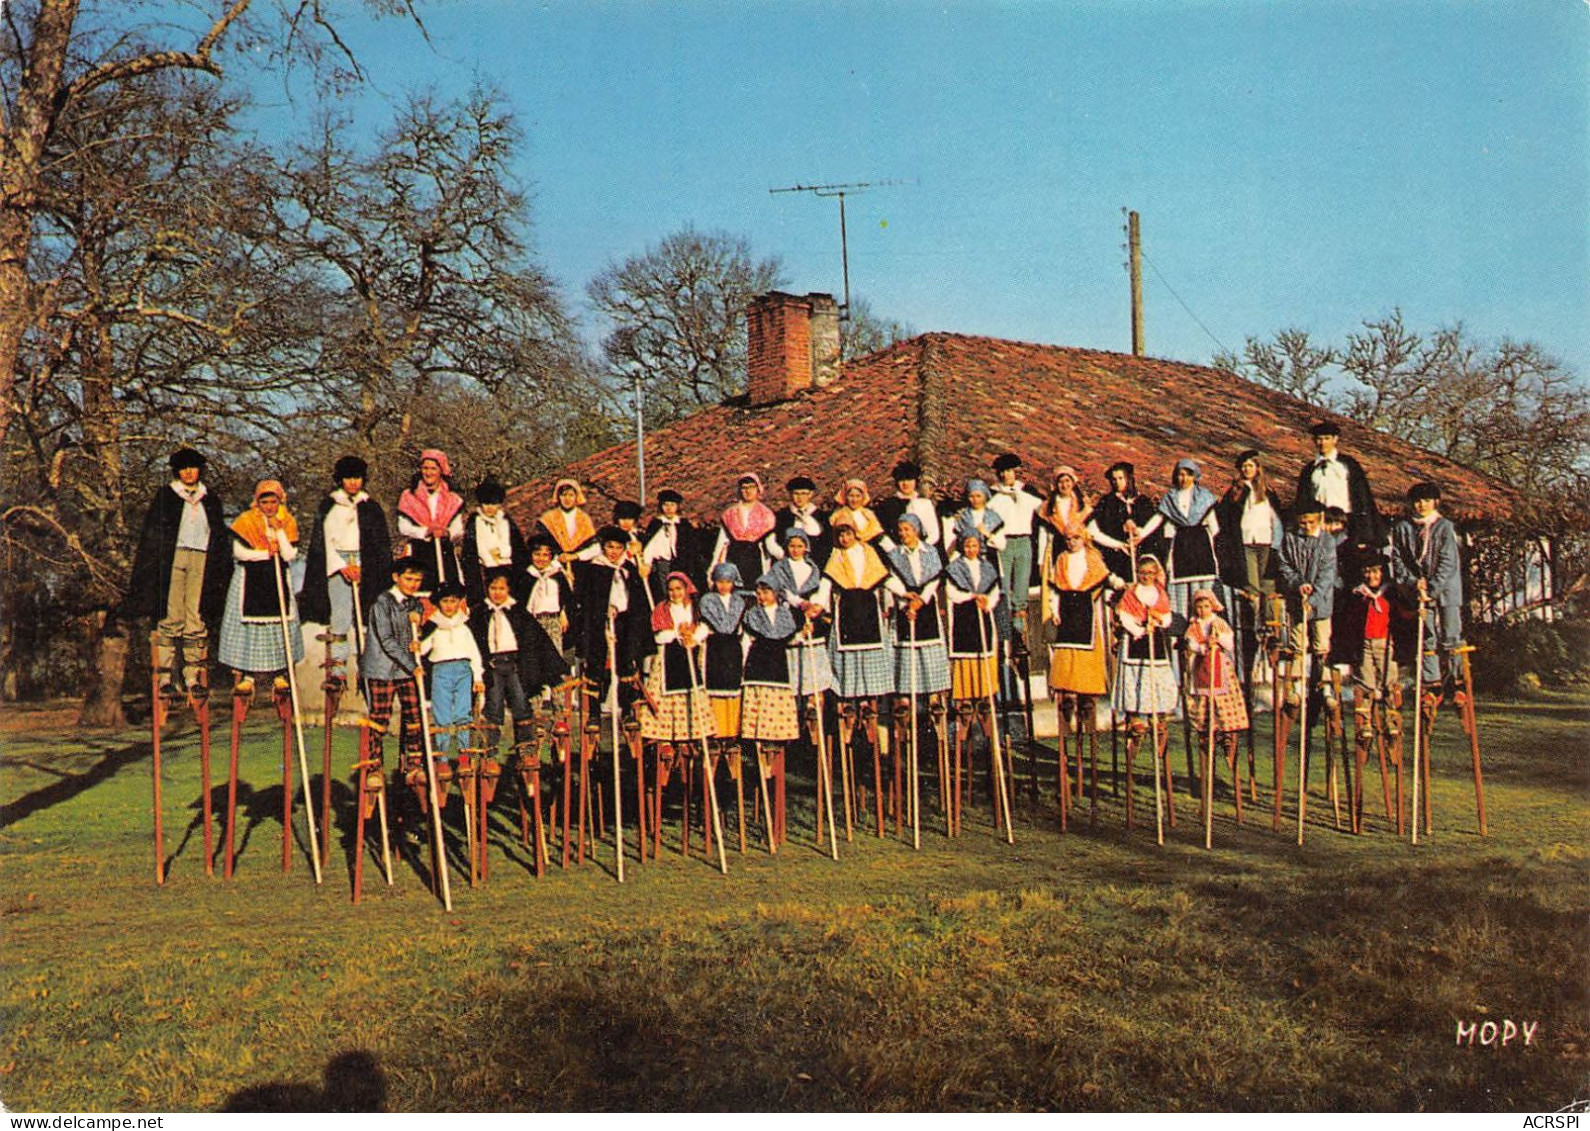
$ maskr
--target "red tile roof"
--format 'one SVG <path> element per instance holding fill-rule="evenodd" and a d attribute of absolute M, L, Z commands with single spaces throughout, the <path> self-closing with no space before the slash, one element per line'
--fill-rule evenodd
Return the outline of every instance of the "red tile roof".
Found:
<path fill-rule="evenodd" d="M 1383 511 L 1399 515 L 1409 485 L 1429 478 L 1444 487 L 1443 512 L 1465 520 L 1493 520 L 1512 514 L 1518 499 L 1507 483 L 1218 369 L 1132 355 L 932 332 L 847 364 L 836 383 L 776 403 L 752 407 L 741 399 L 703 410 L 646 436 L 648 514 L 657 490 L 670 486 L 682 492 L 691 516 L 713 520 L 735 497 L 735 480 L 748 471 L 762 475 L 772 506 L 784 499 L 783 482 L 797 474 L 809 474 L 829 497 L 846 477 L 862 476 L 876 499 L 892 491 L 889 471 L 900 459 L 913 458 L 937 479 L 939 494 L 960 495 L 968 476 L 988 476 L 991 457 L 1006 450 L 1021 455 L 1027 482 L 1046 487 L 1053 467 L 1069 463 L 1080 471 L 1088 491 L 1103 492 L 1105 469 L 1122 458 L 1136 464 L 1139 487 L 1162 494 L 1175 460 L 1189 456 L 1204 464 L 1204 484 L 1220 495 L 1230 481 L 1234 456 L 1248 448 L 1260 449 L 1278 494 L 1289 501 L 1297 470 L 1314 454 L 1308 428 L 1322 418 L 1340 424 L 1342 450 L 1362 462 Z M 600 523 L 616 499 L 638 497 L 634 445 L 632 441 L 600 452 L 509 492 L 509 508 L 528 527 L 548 504 L 552 482 L 563 474 L 587 484 L 590 510 Z"/>

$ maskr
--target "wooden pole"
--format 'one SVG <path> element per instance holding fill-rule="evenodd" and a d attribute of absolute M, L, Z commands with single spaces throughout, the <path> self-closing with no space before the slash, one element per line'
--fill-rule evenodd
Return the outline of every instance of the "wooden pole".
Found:
<path fill-rule="evenodd" d="M 1141 254 L 1140 221 L 1138 212 L 1130 211 L 1128 215 L 1128 226 L 1130 257 L 1132 351 L 1135 356 L 1145 356 Z"/>
<path fill-rule="evenodd" d="M 420 706 L 419 710 L 432 832 L 432 848 L 436 881 L 446 910 L 452 912 L 449 879 L 442 830 L 442 819 L 434 763 L 433 744 L 429 716 L 429 708 L 424 683 L 424 676 L 416 648 L 414 678 Z M 410 615 L 411 640 L 417 646 L 419 642 L 418 627 L 419 614 Z"/>
<path fill-rule="evenodd" d="M 286 670 L 288 680 L 300 771 L 300 779 L 305 795 L 305 812 L 314 877 L 318 886 L 322 881 L 321 859 L 312 797 L 294 661 L 291 647 L 287 604 L 282 575 L 283 562 L 276 551 L 279 547 L 274 543 L 276 530 L 266 521 L 267 536 L 273 540 L 270 562 L 275 583 Z"/>

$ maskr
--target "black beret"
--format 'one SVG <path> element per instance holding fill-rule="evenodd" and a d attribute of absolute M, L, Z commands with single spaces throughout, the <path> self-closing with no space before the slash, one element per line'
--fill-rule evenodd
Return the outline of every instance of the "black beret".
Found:
<path fill-rule="evenodd" d="M 921 479 L 921 468 L 913 461 L 902 461 L 893 468 L 891 475 L 895 481 L 911 480 L 915 481 Z"/>
<path fill-rule="evenodd" d="M 996 473 L 1008 470 L 1021 468 L 1023 465 L 1020 457 L 1012 453 L 1003 453 L 993 459 L 992 468 Z"/>
<path fill-rule="evenodd" d="M 488 476 L 477 487 L 474 492 L 478 503 L 491 505 L 504 503 L 506 496 L 505 487 L 492 476 Z"/>
<path fill-rule="evenodd" d="M 438 601 L 450 597 L 463 598 L 466 594 L 464 586 L 455 581 L 450 581 L 437 586 L 433 593 L 434 599 Z"/>
<path fill-rule="evenodd" d="M 169 460 L 171 471 L 175 473 L 190 467 L 205 468 L 207 462 L 205 457 L 196 450 L 190 447 L 185 447 L 173 453 Z"/>
<path fill-rule="evenodd" d="M 788 481 L 786 485 L 786 490 L 792 492 L 796 490 L 800 490 L 817 491 L 817 486 L 814 480 L 807 476 L 802 475 L 798 475 Z"/>
<path fill-rule="evenodd" d="M 339 483 L 346 478 L 366 479 L 368 472 L 368 465 L 365 460 L 355 455 L 346 455 L 339 458 L 334 466 L 332 478 Z"/>
<path fill-rule="evenodd" d="M 1427 481 L 1414 484 L 1408 492 L 1408 502 L 1414 502 L 1423 499 L 1441 499 L 1441 489 L 1436 483 Z"/>
<path fill-rule="evenodd" d="M 1340 436 L 1340 430 L 1339 425 L 1329 421 L 1321 421 L 1313 426 L 1310 430 L 1310 434 L 1315 437 L 1326 436 Z"/>
<path fill-rule="evenodd" d="M 658 491 L 657 500 L 659 506 L 670 502 L 682 505 L 685 500 L 679 491 L 669 488 Z"/>
<path fill-rule="evenodd" d="M 608 525 L 599 529 L 597 539 L 599 544 L 604 545 L 614 542 L 627 545 L 630 537 L 626 532 L 614 525 Z"/>
<path fill-rule="evenodd" d="M 615 503 L 613 509 L 612 516 L 615 522 L 624 519 L 631 519 L 638 520 L 642 512 L 642 508 L 638 502 L 623 500 Z"/>

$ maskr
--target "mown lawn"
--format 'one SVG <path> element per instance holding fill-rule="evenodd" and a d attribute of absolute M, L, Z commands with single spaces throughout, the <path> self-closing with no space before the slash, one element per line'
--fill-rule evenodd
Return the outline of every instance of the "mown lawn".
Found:
<path fill-rule="evenodd" d="M 1490 837 L 1477 836 L 1466 742 L 1450 716 L 1437 730 L 1434 837 L 1415 848 L 1387 833 L 1372 772 L 1366 836 L 1337 833 L 1316 778 L 1307 844 L 1297 847 L 1291 791 L 1282 833 L 1271 833 L 1266 798 L 1240 829 L 1219 800 L 1213 852 L 1204 851 L 1193 799 L 1180 795 L 1180 827 L 1156 848 L 1151 791 L 1141 790 L 1138 830 L 1125 833 L 1120 800 L 1106 794 L 1096 826 L 1083 817 L 1061 836 L 1047 773 L 1042 803 L 1022 802 L 1013 847 L 994 837 L 985 806 L 971 807 L 959 842 L 925 829 L 922 850 L 859 833 L 836 863 L 812 849 L 809 784 L 792 789 L 790 845 L 776 857 L 730 852 L 730 875 L 672 851 L 613 882 L 610 841 L 594 866 L 532 878 L 507 804 L 496 820 L 490 884 L 473 890 L 454 872 L 455 913 L 444 913 L 410 862 L 387 889 L 371 859 L 361 906 L 349 903 L 350 818 L 338 832 L 325 885 L 315 888 L 302 850 L 281 874 L 279 733 L 261 723 L 245 733 L 243 847 L 233 882 L 203 875 L 196 743 L 189 730 L 167 740 L 167 886 L 153 886 L 148 735 L 66 736 L 21 713 L 3 738 L 4 962 L 0 1099 L 13 1110 L 292 1109 L 334 1106 L 406 1109 L 1554 1110 L 1590 1093 L 1586 944 L 1590 697 L 1483 706 Z M 1458 1022 L 1537 1022 L 1531 1045 L 1458 1045 Z M 217 799 L 224 795 L 224 730 L 217 726 Z M 352 738 L 341 735 L 336 766 L 352 763 Z"/>

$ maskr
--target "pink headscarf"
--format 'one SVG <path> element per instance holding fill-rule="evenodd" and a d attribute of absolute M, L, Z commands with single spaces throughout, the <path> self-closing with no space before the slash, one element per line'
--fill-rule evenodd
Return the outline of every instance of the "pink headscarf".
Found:
<path fill-rule="evenodd" d="M 439 449 L 424 449 L 419 457 L 421 463 L 427 460 L 433 460 L 438 464 L 442 477 L 450 479 L 451 475 L 450 461 L 446 453 Z"/>

